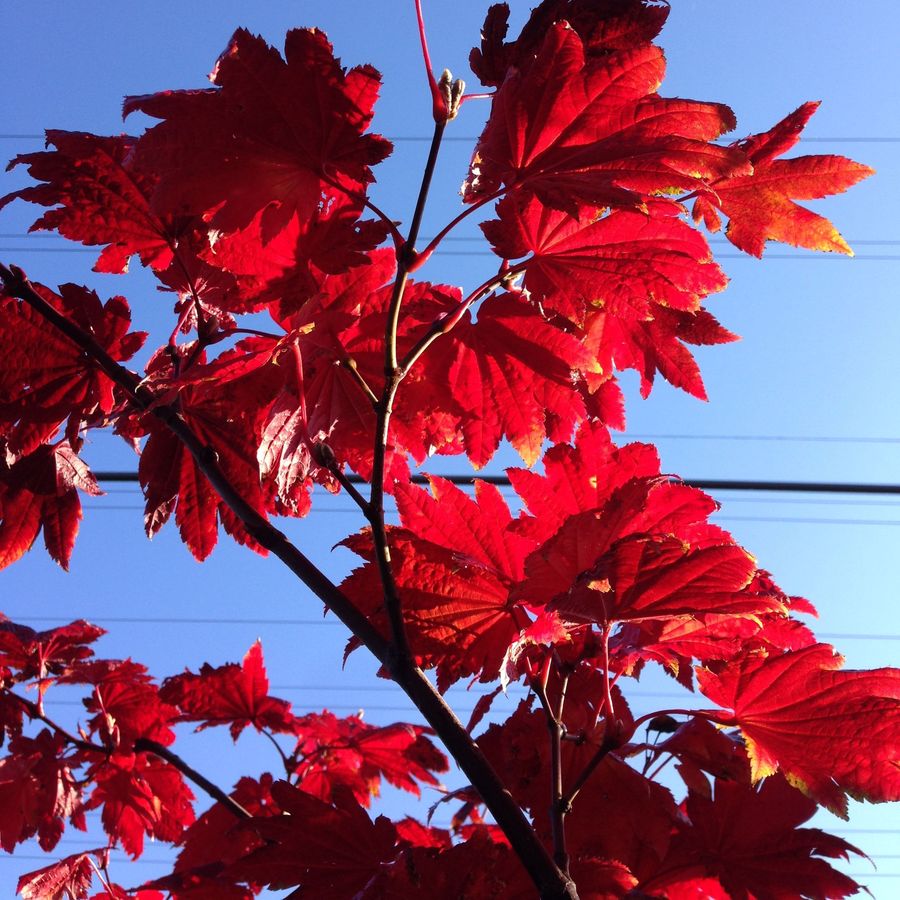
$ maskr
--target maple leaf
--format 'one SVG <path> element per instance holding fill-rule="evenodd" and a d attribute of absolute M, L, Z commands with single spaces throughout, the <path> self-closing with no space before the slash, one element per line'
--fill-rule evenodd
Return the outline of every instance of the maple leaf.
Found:
<path fill-rule="evenodd" d="M 695 313 L 703 296 L 723 290 L 728 280 L 712 259 L 708 244 L 699 233 L 677 217 L 678 207 L 656 200 L 641 211 L 618 210 L 602 216 L 602 211 L 587 206 L 575 216 L 545 206 L 532 196 L 512 194 L 497 205 L 498 218 L 481 225 L 496 254 L 510 261 L 532 254 L 515 268 L 524 268 L 524 286 L 533 300 L 581 324 L 590 308 L 603 308 L 610 316 L 650 321 L 656 305 Z"/>
<path fill-rule="evenodd" d="M 62 422 L 71 416 L 68 438 L 75 441 L 82 418 L 107 416 L 117 408 L 119 391 L 98 364 L 29 305 L 0 292 L 0 431 L 13 455 L 24 455 L 52 437 Z M 117 296 L 102 304 L 95 292 L 74 284 L 63 284 L 58 295 L 42 285 L 34 285 L 35 291 L 52 307 L 95 339 L 113 359 L 120 362 L 130 359 L 144 343 L 146 332 L 129 332 L 132 314 L 125 299 Z"/>
<path fill-rule="evenodd" d="M 690 792 L 684 805 L 685 816 L 679 820 L 669 853 L 659 868 L 665 873 L 642 884 L 641 889 L 654 896 L 661 889 L 668 898 L 670 888 L 682 881 L 712 875 L 721 882 L 729 897 L 764 897 L 780 900 L 801 897 L 817 900 L 846 897 L 857 893 L 860 887 L 852 878 L 834 869 L 824 858 L 847 860 L 851 853 L 862 855 L 858 849 L 842 839 L 816 829 L 799 827 L 815 813 L 817 804 L 790 786 L 781 776 L 773 776 L 755 788 L 746 784 L 717 779 L 713 797 Z"/>
<path fill-rule="evenodd" d="M 138 473 L 145 496 L 145 529 L 149 537 L 159 530 L 173 512 L 182 537 L 195 558 L 202 561 L 211 553 L 217 541 L 219 520 L 235 539 L 261 553 L 266 552 L 256 544 L 209 483 L 194 458 L 172 431 L 151 414 L 145 414 L 137 431 L 149 432 L 149 437 L 141 455 Z M 220 467 L 245 500 L 263 516 L 266 511 L 266 495 L 261 485 L 256 457 L 258 423 L 274 390 L 275 371 L 255 366 L 246 373 L 239 370 L 227 381 L 228 390 L 224 391 L 225 378 L 214 384 L 209 377 L 185 385 L 179 393 L 180 414 L 199 439 L 216 454 Z M 160 350 L 148 365 L 148 372 L 164 384 L 173 371 L 171 359 L 165 350 Z M 246 356 L 238 347 L 222 356 L 242 362 Z M 191 351 L 189 347 L 181 351 L 185 356 Z"/>
<path fill-rule="evenodd" d="M 175 843 L 181 839 L 184 830 L 194 819 L 192 804 L 194 797 L 185 784 L 180 772 L 166 763 L 144 753 L 113 753 L 103 762 L 92 766 L 89 775 L 96 785 L 85 806 L 88 810 L 102 807 L 101 819 L 105 832 L 114 840 L 120 840 L 126 852 L 136 859 L 142 854 L 145 834 L 158 839 Z"/>
<path fill-rule="evenodd" d="M 489 462 L 504 435 L 528 465 L 535 463 L 545 439 L 565 440 L 586 413 L 584 403 L 575 385 L 574 370 L 596 368 L 591 356 L 576 337 L 547 322 L 537 309 L 507 293 L 484 300 L 479 309 L 476 323 L 467 314 L 454 329 L 454 340 L 441 381 L 449 385 L 452 403 L 460 412 L 466 452 L 475 468 L 480 468 Z"/>
<path fill-rule="evenodd" d="M 747 155 L 753 167 L 751 173 L 740 173 L 713 182 L 708 190 L 700 190 L 692 212 L 696 222 L 702 219 L 713 232 L 721 227 L 719 209 L 729 218 L 725 236 L 738 248 L 758 257 L 762 256 L 767 239 L 815 250 L 852 254 L 851 249 L 829 220 L 795 203 L 794 199 L 815 199 L 842 192 L 875 172 L 870 168 L 843 157 L 823 155 L 776 159 L 799 142 L 801 132 L 820 103 L 807 102 L 766 132 L 750 136 L 731 145 Z"/>
<path fill-rule="evenodd" d="M 46 142 L 57 149 L 17 156 L 8 166 L 27 165 L 30 176 L 46 183 L 24 188 L 0 198 L 0 209 L 16 198 L 54 208 L 43 214 L 28 230 L 55 230 L 64 236 L 88 245 L 107 244 L 93 268 L 96 272 L 125 273 L 131 255 L 139 254 L 142 264 L 163 270 L 172 260 L 173 248 L 185 229 L 187 222 L 158 216 L 150 209 L 149 201 L 156 179 L 146 172 L 135 169 L 131 163 L 136 139 L 128 136 L 100 137 L 88 133 L 51 130 L 46 132 Z"/>
<path fill-rule="evenodd" d="M 530 900 L 534 895 L 534 888 L 517 858 L 506 844 L 492 839 L 486 829 L 481 828 L 467 840 L 449 847 L 417 846 L 405 850 L 395 863 L 375 877 L 358 896 L 362 900 L 401 900 L 416 896 L 499 898 L 506 900 Z"/>
<path fill-rule="evenodd" d="M 429 740 L 430 729 L 402 723 L 381 727 L 369 725 L 357 716 L 338 718 L 326 711 L 320 714 L 311 713 L 296 720 L 294 732 L 298 738 L 293 757 L 301 761 L 295 766 L 299 787 L 326 802 L 334 801 L 336 790 L 350 789 L 359 804 L 368 808 L 372 797 L 379 795 L 381 778 L 385 778 L 395 787 L 420 796 L 419 782 L 434 786 L 439 783 L 433 773 L 447 771 L 447 759 Z"/>
<path fill-rule="evenodd" d="M 900 768 L 897 753 L 900 718 L 900 669 L 886 668 L 864 671 L 839 671 L 844 660 L 827 645 L 820 644 L 764 659 L 745 658 L 720 672 L 697 670 L 699 688 L 712 700 L 734 711 L 727 721 L 738 726 L 746 740 L 754 782 L 780 769 L 791 784 L 844 818 L 847 814 L 846 794 L 873 802 L 900 799 Z"/>
<path fill-rule="evenodd" d="M 599 57 L 586 57 L 581 37 L 565 23 L 557 23 L 548 30 L 534 63 L 523 72 L 511 71 L 493 98 L 491 116 L 479 140 L 464 189 L 464 201 L 471 203 L 491 197 L 504 188 L 527 188 L 545 204 L 577 214 L 580 202 L 598 206 L 639 207 L 647 194 L 694 189 L 715 178 L 751 170 L 742 152 L 708 143 L 736 126 L 732 111 L 721 105 L 658 97 L 656 92 L 664 76 L 665 63 L 661 49 L 649 44 Z"/>
<path fill-rule="evenodd" d="M 166 679 L 160 690 L 160 699 L 180 710 L 178 721 L 200 721 L 197 731 L 215 725 L 227 724 L 233 740 L 237 739 L 247 726 L 252 725 L 259 731 L 265 729 L 277 732 L 292 732 L 294 721 L 289 702 L 268 696 L 269 683 L 264 665 L 261 644 L 258 640 L 251 646 L 240 665 L 229 664 L 215 668 L 205 663 L 196 675 L 188 671 L 183 674 Z"/>
<path fill-rule="evenodd" d="M 320 289 L 323 274 L 341 274 L 356 266 L 372 265 L 368 252 L 384 241 L 387 227 L 381 222 L 370 220 L 360 221 L 360 204 L 339 196 L 325 198 L 310 217 L 294 214 L 281 231 L 267 241 L 263 233 L 264 210 L 244 229 L 217 237 L 205 255 L 210 262 L 226 269 L 238 277 L 242 298 L 254 304 L 273 303 L 281 310 L 297 309 Z"/>
<path fill-rule="evenodd" d="M 445 479 L 431 478 L 431 497 L 424 491 L 408 484 L 394 487 L 403 527 L 389 530 L 393 569 L 413 647 L 425 666 L 437 665 L 438 683 L 443 687 L 465 675 L 478 675 L 483 682 L 495 678 L 509 646 L 530 621 L 524 609 L 510 599 L 510 589 L 522 576 L 524 559 L 534 543 L 516 534 L 508 507 L 496 487 L 476 481 L 474 500 Z M 377 567 L 372 561 L 346 578 L 341 588 L 386 632 L 387 628 Z M 355 537 L 345 542 L 355 551 L 371 559 L 370 539 Z M 455 531 L 458 541 L 451 538 Z"/>
<path fill-rule="evenodd" d="M 0 461 L 0 570 L 14 562 L 30 549 L 42 529 L 47 553 L 67 571 L 82 516 L 81 503 L 76 488 L 95 496 L 103 493 L 86 464 L 78 457 L 67 439 L 53 446 L 43 445 L 8 468 Z"/>
<path fill-rule="evenodd" d="M 382 815 L 373 822 L 348 792 L 338 793 L 335 805 L 325 803 L 286 782 L 275 782 L 271 794 L 285 814 L 253 819 L 247 826 L 263 838 L 267 844 L 227 868 L 227 874 L 276 889 L 300 885 L 290 896 L 298 898 L 314 897 L 318 900 L 337 900 L 356 895 L 377 873 L 383 864 L 393 858 L 396 833 L 393 824 Z"/>
<path fill-rule="evenodd" d="M 16 845 L 37 834 L 42 849 L 49 852 L 56 846 L 64 829 L 64 819 L 69 818 L 75 826 L 82 830 L 86 827 L 81 805 L 81 792 L 71 771 L 68 760 L 62 756 L 65 740 L 44 728 L 34 740 L 19 734 L 9 744 L 10 756 L 0 760 L 0 845 L 7 853 L 12 853 Z"/>
<path fill-rule="evenodd" d="M 175 875 L 185 875 L 202 871 L 209 873 L 214 865 L 223 866 L 239 859 L 263 844 L 263 840 L 248 829 L 239 829 L 233 812 L 219 802 L 211 807 L 186 828 L 174 870 Z M 258 780 L 248 777 L 241 777 L 230 796 L 253 816 L 279 815 L 280 811 L 271 794 L 273 777 L 267 773 Z"/>
<path fill-rule="evenodd" d="M 106 633 L 104 629 L 80 619 L 66 625 L 42 631 L 35 631 L 29 627 L 12 622 L 0 613 L 0 663 L 16 671 L 15 681 L 45 678 L 49 675 L 57 675 L 67 671 L 72 665 L 93 656 L 93 650 L 88 646 Z"/>
<path fill-rule="evenodd" d="M 153 684 L 145 666 L 130 661 L 99 660 L 79 663 L 57 680 L 62 684 L 93 684 L 93 694 L 83 701 L 86 711 L 94 715 L 88 722 L 89 732 L 100 736 L 104 746 L 112 746 L 129 752 L 137 740 L 145 738 L 168 746 L 174 742 L 175 736 L 170 726 L 177 717 L 177 708 L 161 701 L 159 689 Z"/>
<path fill-rule="evenodd" d="M 651 4 L 641 0 L 544 0 L 531 13 L 519 36 L 512 42 L 504 42 L 508 29 L 509 7 L 507 3 L 494 4 L 489 8 L 482 31 L 481 47 L 472 50 L 469 59 L 473 71 L 486 86 L 500 86 L 511 68 L 522 69 L 532 63 L 550 26 L 558 21 L 566 21 L 584 40 L 586 54 L 603 54 L 615 50 L 631 48 L 652 40 L 662 29 L 669 12 L 668 3 Z"/>
<path fill-rule="evenodd" d="M 46 867 L 21 876 L 17 885 L 17 892 L 25 900 L 86 900 L 96 868 L 89 857 L 93 855 L 100 861 L 105 857 L 107 851 L 103 848 L 69 856 Z"/>
<path fill-rule="evenodd" d="M 159 213 L 204 215 L 213 227 L 228 232 L 246 227 L 264 209 L 262 224 L 264 238 L 274 237 L 297 212 L 303 221 L 316 213 L 324 183 L 336 182 L 360 194 L 372 179 L 370 168 L 389 154 L 392 145 L 379 135 L 363 134 L 371 120 L 380 81 L 379 73 L 369 65 L 343 71 L 322 31 L 298 28 L 287 33 L 284 58 L 260 38 L 239 28 L 209 76 L 216 88 L 197 91 L 169 91 L 125 100 L 125 114 L 138 110 L 165 121 L 146 132 L 137 146 L 138 166 L 160 176 L 151 204 Z"/>

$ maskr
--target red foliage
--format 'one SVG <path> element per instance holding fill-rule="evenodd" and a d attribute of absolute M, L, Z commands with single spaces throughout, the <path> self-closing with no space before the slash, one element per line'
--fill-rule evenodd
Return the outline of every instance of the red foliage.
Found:
<path fill-rule="evenodd" d="M 616 371 L 636 369 L 645 397 L 657 373 L 694 396 L 706 396 L 692 346 L 735 340 L 703 305 L 727 283 L 697 223 L 717 231 L 725 214 L 730 242 L 758 257 L 768 240 L 849 253 L 831 223 L 794 203 L 846 190 L 870 171 L 840 156 L 785 158 L 817 104 L 806 104 L 768 131 L 722 147 L 716 140 L 736 123 L 727 106 L 660 96 L 666 61 L 655 43 L 669 4 L 644 0 L 544 0 L 512 40 L 505 3 L 491 7 L 471 66 L 493 95 L 463 189 L 464 218 L 497 206 L 482 228 L 500 263 L 474 290 L 413 280 L 457 219 L 420 253 L 415 246 L 435 155 L 425 174 L 419 207 L 406 233 L 368 198 L 376 167 L 392 145 L 369 130 L 381 78 L 370 65 L 344 70 L 321 30 L 290 30 L 282 54 L 242 28 L 235 33 L 203 90 L 164 91 L 125 102 L 160 121 L 137 138 L 48 131 L 48 149 L 15 158 L 39 182 L 5 196 L 48 207 L 33 225 L 102 249 L 96 270 L 121 274 L 135 254 L 175 299 L 172 329 L 140 373 L 125 368 L 147 337 L 132 330 L 129 304 L 68 283 L 56 293 L 0 266 L 0 569 L 24 555 L 41 531 L 51 558 L 68 567 L 82 513 L 78 493 L 101 493 L 81 454 L 91 429 L 112 428 L 139 450 L 146 530 L 152 537 L 173 514 L 183 542 L 199 561 L 213 552 L 220 526 L 238 542 L 284 560 L 410 695 L 433 727 L 295 711 L 272 695 L 259 641 L 241 661 L 172 675 L 159 685 L 137 661 L 90 658 L 103 630 L 83 621 L 40 632 L 0 617 L 0 847 L 9 852 L 33 837 L 47 852 L 96 809 L 108 843 L 21 877 L 19 895 L 38 900 L 249 900 L 267 886 L 299 898 L 524 897 L 543 896 L 594 898 L 845 898 L 860 887 L 829 863 L 859 851 L 841 839 L 803 826 L 819 804 L 844 815 L 847 795 L 873 801 L 900 799 L 900 670 L 840 671 L 841 659 L 795 617 L 815 609 L 785 592 L 710 516 L 719 508 L 709 496 L 663 473 L 653 446 L 614 444 L 607 428 L 625 425 Z M 344 541 L 364 562 L 336 588 L 269 521 L 312 512 L 315 484 L 353 499 L 369 527 Z M 226 726 L 235 742 L 249 726 L 274 743 L 283 776 L 242 777 L 229 795 L 172 750 L 184 722 Z M 476 470 L 489 462 L 505 438 L 533 470 L 512 469 L 513 509 L 495 485 L 477 480 L 472 493 L 432 474 L 429 491 L 411 484 L 411 468 L 435 454 L 465 455 Z M 519 681 L 530 693 L 507 719 L 495 715 L 474 744 L 419 671 L 433 669 L 440 692 L 464 678 L 498 685 L 478 700 L 468 731 L 479 728 L 499 691 Z M 652 663 L 719 706 L 631 713 L 627 685 Z M 415 796 L 432 787 L 456 807 L 448 830 L 367 813 L 384 781 Z M 109 850 L 140 857 L 147 837 L 180 848 L 172 873 L 132 890 L 110 880 Z M 460 82 L 429 79 L 439 138 L 462 102 Z M 84 712 L 72 728 L 48 712 L 57 690 L 79 696 Z M 455 755 L 472 783 L 448 792 L 437 779 L 449 766 L 434 737 Z M 401 524 L 385 528 L 385 495 L 393 495 Z M 194 809 L 200 791 L 213 805 Z"/>

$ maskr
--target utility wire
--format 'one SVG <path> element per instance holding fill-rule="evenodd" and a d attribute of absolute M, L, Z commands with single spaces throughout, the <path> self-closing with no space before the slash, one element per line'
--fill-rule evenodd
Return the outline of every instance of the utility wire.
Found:
<path fill-rule="evenodd" d="M 801 136 L 800 143 L 900 143 L 900 136 L 827 136 L 823 137 Z M 0 133 L 0 139 L 7 140 L 44 140 L 45 136 L 43 133 Z M 389 140 L 395 143 L 414 142 L 431 142 L 431 136 L 403 135 L 401 136 L 388 136 Z M 458 142 L 473 142 L 477 140 L 478 136 L 458 136 L 452 135 L 443 137 L 443 141 Z"/>
<path fill-rule="evenodd" d="M 873 494 L 900 495 L 900 484 L 872 483 L 784 481 L 777 480 L 715 479 L 683 479 L 686 485 L 708 490 L 762 491 L 781 492 L 814 493 Z M 477 479 L 497 486 L 511 485 L 508 476 L 488 474 L 478 475 L 443 474 L 438 476 L 457 485 L 470 485 Z M 137 472 L 104 470 L 93 473 L 98 480 L 113 483 L 138 482 Z M 417 484 L 428 484 L 428 476 L 421 474 L 413 474 L 412 481 Z M 353 484 L 366 484 L 365 480 L 354 473 L 347 477 Z"/>

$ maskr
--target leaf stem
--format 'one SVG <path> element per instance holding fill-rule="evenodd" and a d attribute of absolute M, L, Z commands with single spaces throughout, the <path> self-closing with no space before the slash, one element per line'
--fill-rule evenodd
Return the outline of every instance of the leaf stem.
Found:
<path fill-rule="evenodd" d="M 432 111 L 435 122 L 446 121 L 448 112 L 446 104 L 442 93 L 435 78 L 427 42 L 426 32 L 421 0 L 415 0 L 415 7 L 419 36 L 425 69 L 432 100 Z"/>
<path fill-rule="evenodd" d="M 468 217 L 480 208 L 503 195 L 508 188 L 503 187 L 477 201 L 465 209 L 435 235 L 429 243 L 421 252 L 417 254 L 416 259 L 410 270 L 415 271 L 424 264 L 447 234 Z"/>
<path fill-rule="evenodd" d="M 378 398 L 359 370 L 355 359 L 351 357 L 342 360 L 340 364 L 350 373 L 354 380 L 360 387 L 376 411 L 378 406 Z"/>
<path fill-rule="evenodd" d="M 400 365 L 405 375 L 435 340 L 451 331 L 458 323 L 469 308 L 476 302 L 500 286 L 513 274 L 519 271 L 515 267 L 500 275 L 492 276 L 460 302 L 454 310 L 443 318 L 435 321 L 429 329 L 410 350 L 403 359 Z"/>

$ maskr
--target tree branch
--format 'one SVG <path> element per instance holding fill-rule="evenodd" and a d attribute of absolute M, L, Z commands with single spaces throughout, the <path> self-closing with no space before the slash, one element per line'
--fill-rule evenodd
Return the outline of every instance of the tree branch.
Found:
<path fill-rule="evenodd" d="M 390 662 L 389 644 L 339 589 L 278 530 L 246 502 L 223 474 L 207 449 L 175 410 L 165 405 L 153 405 L 154 397 L 140 382 L 138 376 L 117 363 L 93 337 L 58 313 L 31 286 L 21 269 L 0 264 L 0 277 L 8 293 L 27 303 L 89 355 L 109 378 L 123 389 L 138 408 L 152 413 L 167 425 L 191 453 L 206 478 L 256 541 L 276 556 L 324 603 L 383 665 Z M 484 754 L 422 671 L 411 663 L 399 670 L 395 679 L 421 712 L 482 798 L 539 890 L 542 900 L 578 900 L 575 885 L 557 866 Z"/>

